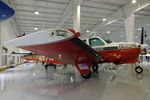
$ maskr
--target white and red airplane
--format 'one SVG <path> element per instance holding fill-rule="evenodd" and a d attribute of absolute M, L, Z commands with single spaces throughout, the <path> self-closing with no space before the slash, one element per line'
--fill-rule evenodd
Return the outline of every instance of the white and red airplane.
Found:
<path fill-rule="evenodd" d="M 6 42 L 7 45 L 18 47 L 27 50 L 34 52 L 35 54 L 39 54 L 44 56 L 49 57 L 66 64 L 75 64 L 76 67 L 81 74 L 83 78 L 87 78 L 86 79 L 91 77 L 91 73 L 97 71 L 98 69 L 98 63 L 107 63 L 122 64 L 126 64 L 139 62 L 139 56 L 141 52 L 141 48 L 140 44 L 136 43 L 129 42 L 111 43 L 106 43 L 109 41 L 106 41 L 99 37 L 91 38 L 84 39 L 83 41 L 79 38 L 80 34 L 79 32 L 75 32 L 74 30 L 70 29 L 66 30 L 62 29 L 46 29 L 48 30 L 44 30 L 40 31 L 27 35 L 11 40 Z M 137 66 L 139 67 L 136 67 L 136 72 L 140 73 L 143 71 L 141 67 Z"/>

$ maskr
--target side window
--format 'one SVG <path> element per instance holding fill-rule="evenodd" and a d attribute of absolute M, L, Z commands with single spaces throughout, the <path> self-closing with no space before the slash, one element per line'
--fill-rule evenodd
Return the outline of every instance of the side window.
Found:
<path fill-rule="evenodd" d="M 98 38 L 92 38 L 90 39 L 89 40 L 90 46 L 93 46 L 91 47 L 96 46 L 101 46 L 105 45 L 103 41 L 102 41 Z"/>

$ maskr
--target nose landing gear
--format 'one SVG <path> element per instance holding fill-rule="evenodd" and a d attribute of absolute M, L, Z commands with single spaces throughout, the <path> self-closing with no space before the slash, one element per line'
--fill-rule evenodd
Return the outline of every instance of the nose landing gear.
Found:
<path fill-rule="evenodd" d="M 135 71 L 137 74 L 136 73 L 136 78 L 139 80 L 143 79 L 143 73 L 142 75 L 143 69 L 143 68 L 139 66 L 137 66 L 136 68 L 135 66 Z"/>
<path fill-rule="evenodd" d="M 143 68 L 139 66 L 135 67 L 135 70 L 137 74 L 141 74 L 143 72 Z"/>

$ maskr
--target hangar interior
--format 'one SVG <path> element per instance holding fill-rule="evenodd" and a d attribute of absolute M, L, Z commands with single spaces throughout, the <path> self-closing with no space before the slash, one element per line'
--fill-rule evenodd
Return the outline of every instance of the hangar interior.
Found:
<path fill-rule="evenodd" d="M 88 100 L 92 99 L 99 100 L 144 100 L 149 100 L 150 96 L 150 77 L 149 73 L 150 69 L 149 47 L 150 43 L 150 0 L 1 0 L 14 9 L 15 13 L 13 17 L 4 21 L 0 22 L 0 99 L 9 100 L 13 98 L 16 100 L 51 100 Z M 141 43 L 141 34 L 143 30 L 144 37 L 144 44 L 147 44 L 146 51 L 147 49 L 147 54 L 142 56 L 140 63 L 135 63 L 143 68 L 143 73 L 137 75 L 134 70 L 136 66 L 135 64 L 122 64 L 116 65 L 112 63 L 108 63 L 98 64 L 99 67 L 98 72 L 89 79 L 83 79 L 78 71 L 73 64 L 61 65 L 57 65 L 55 69 L 55 67 L 48 67 L 46 70 L 40 61 L 34 61 L 26 63 L 22 58 L 24 54 L 12 54 L 15 53 L 32 53 L 29 51 L 11 46 L 8 46 L 4 43 L 15 38 L 25 35 L 26 36 L 42 30 L 53 29 L 69 29 L 72 28 L 77 32 L 80 32 L 80 39 L 95 37 L 101 37 L 110 39 L 114 42 L 132 42 Z"/>

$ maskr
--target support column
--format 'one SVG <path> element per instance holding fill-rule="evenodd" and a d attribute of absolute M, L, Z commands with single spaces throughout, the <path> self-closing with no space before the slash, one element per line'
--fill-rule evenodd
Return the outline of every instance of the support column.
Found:
<path fill-rule="evenodd" d="M 132 14 L 126 16 L 125 19 L 125 23 L 126 37 L 126 41 L 129 42 L 134 42 L 134 13 L 130 13 Z M 136 64 L 129 64 L 130 70 L 131 79 L 132 81 L 136 79 L 136 74 L 135 70 Z"/>
<path fill-rule="evenodd" d="M 75 31 L 80 32 L 80 0 L 74 0 L 74 1 L 73 5 L 74 3 L 73 7 L 74 5 L 73 10 L 73 27 Z"/>
<path fill-rule="evenodd" d="M 125 19 L 125 23 L 126 37 L 126 41 L 129 42 L 133 42 L 134 40 L 134 13 L 130 14 L 132 15 L 128 15 Z"/>
<path fill-rule="evenodd" d="M 2 35 L 1 26 L 1 22 L 0 24 L 0 67 L 2 64 Z"/>

